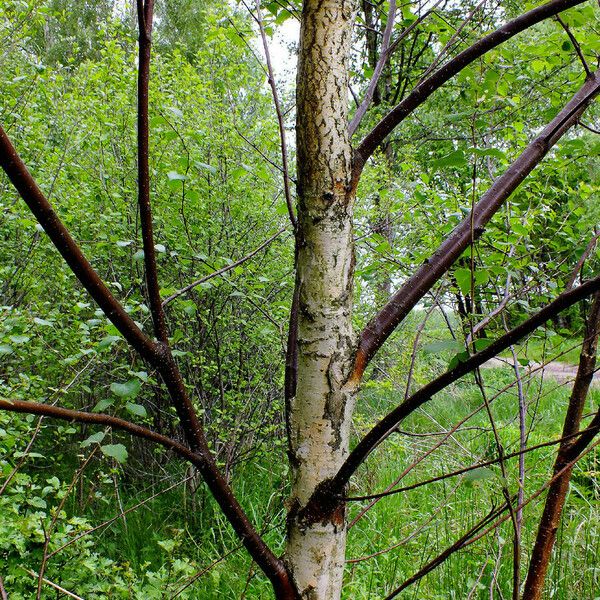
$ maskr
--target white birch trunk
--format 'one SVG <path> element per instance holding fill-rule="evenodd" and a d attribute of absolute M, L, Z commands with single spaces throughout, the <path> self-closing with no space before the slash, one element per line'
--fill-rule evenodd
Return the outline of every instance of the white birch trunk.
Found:
<path fill-rule="evenodd" d="M 340 596 L 345 557 L 346 528 L 343 509 L 324 522 L 301 521 L 296 513 L 303 508 L 318 485 L 335 474 L 348 453 L 350 419 L 354 403 L 354 391 L 343 385 L 351 366 L 354 346 L 352 327 L 352 285 L 354 262 L 352 219 L 354 195 L 352 176 L 352 156 L 347 123 L 348 95 L 348 62 L 354 6 L 354 0 L 305 0 L 303 8 L 297 91 L 298 213 L 299 232 L 297 269 L 299 290 L 298 341 L 298 375 L 296 393 L 289 407 L 290 457 L 292 472 L 292 488 L 286 561 L 302 598 L 313 600 L 337 600 Z"/>

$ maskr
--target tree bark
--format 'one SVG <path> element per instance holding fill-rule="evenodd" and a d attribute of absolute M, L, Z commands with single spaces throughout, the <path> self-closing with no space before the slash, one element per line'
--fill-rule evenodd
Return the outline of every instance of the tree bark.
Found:
<path fill-rule="evenodd" d="M 297 346 L 298 354 L 296 391 L 289 401 L 289 450 L 292 478 L 287 546 L 285 560 L 303 600 L 332 600 L 340 597 L 345 557 L 346 528 L 343 505 L 322 521 L 299 516 L 317 486 L 335 474 L 348 454 L 350 418 L 353 410 L 355 389 L 343 386 L 351 367 L 354 342 L 352 327 L 352 285 L 354 265 L 352 218 L 355 189 L 352 179 L 352 152 L 349 139 L 347 113 L 348 68 L 354 0 L 307 0 L 303 6 L 297 92 L 298 229 L 297 248 L 297 289 L 299 296 Z"/>
<path fill-rule="evenodd" d="M 542 596 L 544 584 L 571 479 L 572 466 L 556 479 L 549 488 L 543 513 L 539 524 L 536 541 L 533 550 L 523 596 L 523 600 L 539 600 Z M 595 370 L 598 339 L 600 331 L 600 294 L 596 294 L 586 325 L 585 336 L 580 356 L 579 366 L 570 398 L 563 429 L 563 437 L 571 436 L 579 431 L 586 399 Z M 553 471 L 555 476 L 578 455 L 576 440 L 570 437 L 560 444 Z"/>

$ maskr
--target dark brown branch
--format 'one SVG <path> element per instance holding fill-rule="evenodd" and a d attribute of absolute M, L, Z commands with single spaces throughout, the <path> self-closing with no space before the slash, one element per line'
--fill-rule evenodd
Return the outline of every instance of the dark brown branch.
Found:
<path fill-rule="evenodd" d="M 142 438 L 162 446 L 177 453 L 180 457 L 197 466 L 202 459 L 200 455 L 193 452 L 186 446 L 168 437 L 126 420 L 106 414 L 84 412 L 41 403 L 16 400 L 0 400 L 0 410 L 24 414 L 33 414 L 57 419 L 89 424 L 105 426 L 124 431 L 135 437 Z"/>
<path fill-rule="evenodd" d="M 335 476 L 331 479 L 325 481 L 315 492 L 304 510 L 306 520 L 320 519 L 325 512 L 335 509 L 343 496 L 343 492 L 351 477 L 372 451 L 395 430 L 404 419 L 428 401 L 436 394 L 529 334 L 559 313 L 588 296 L 600 291 L 600 275 L 570 291 L 563 293 L 532 317 L 499 338 L 482 351 L 475 354 L 423 387 L 380 420 L 363 438 L 350 454 Z"/>
<path fill-rule="evenodd" d="M 536 541 L 532 553 L 523 596 L 523 600 L 540 600 L 543 591 L 544 583 L 571 479 L 572 469 L 568 469 L 550 485 L 543 513 L 538 528 Z M 578 433 L 587 396 L 594 374 L 598 341 L 600 330 L 600 294 L 597 293 L 586 324 L 586 335 L 581 349 L 579 365 L 566 414 L 563 429 L 563 437 Z M 554 465 L 554 476 L 559 473 L 572 457 L 571 447 L 575 443 L 571 440 L 561 443 Z"/>
<path fill-rule="evenodd" d="M 536 24 L 569 8 L 582 4 L 585 0 L 554 0 L 525 13 L 484 37 L 452 59 L 419 85 L 403 100 L 386 115 L 363 140 L 356 151 L 356 164 L 357 178 L 365 163 L 387 136 L 409 115 L 417 108 L 434 92 L 463 69 L 477 59 L 519 33 Z"/>
<path fill-rule="evenodd" d="M 588 125 L 580 121 L 578 124 L 585 129 L 595 134 L 600 135 L 600 130 L 599 130 Z"/>
<path fill-rule="evenodd" d="M 10 180 L 75 275 L 109 319 L 137 352 L 145 359 L 151 362 L 156 361 L 159 351 L 156 345 L 142 332 L 113 295 L 93 268 L 52 207 L 29 172 L 3 129 L 0 126 L 0 164 Z"/>
<path fill-rule="evenodd" d="M 556 15 L 556 19 L 562 27 L 566 33 L 570 40 L 573 45 L 577 55 L 582 65 L 587 77 L 591 76 L 591 71 L 589 67 L 581 49 L 580 45 L 572 32 L 567 24 L 563 21 L 559 15 Z"/>
<path fill-rule="evenodd" d="M 359 382 L 367 365 L 389 336 L 410 311 L 448 270 L 465 249 L 483 233 L 486 225 L 507 199 L 539 163 L 557 141 L 576 123 L 584 110 L 600 92 L 600 71 L 596 71 L 577 92 L 566 106 L 493 184 L 474 207 L 473 213 L 468 215 L 452 232 L 429 259 L 408 279 L 374 318 L 370 321 L 360 337 L 353 373 L 350 378 L 355 383 Z"/>
<path fill-rule="evenodd" d="M 89 413 L 33 402 L 0 400 L 0 410 L 26 414 L 36 414 L 58 419 L 105 426 L 124 431 L 133 436 L 156 443 L 174 452 L 199 470 L 213 495 L 218 502 L 225 515 L 250 554 L 272 582 L 277 598 L 295 600 L 297 596 L 282 561 L 276 558 L 255 530 L 219 472 L 213 466 L 211 457 L 191 450 L 186 446 L 166 436 L 157 433 L 147 428 L 110 415 Z M 228 502 L 222 502 L 225 497 Z"/>
<path fill-rule="evenodd" d="M 139 56 L 137 106 L 138 112 L 137 119 L 138 155 L 138 202 L 142 232 L 145 272 L 147 291 L 155 334 L 158 340 L 164 344 L 168 344 L 168 333 L 165 320 L 165 316 L 161 301 L 158 279 L 156 255 L 154 244 L 153 226 L 150 195 L 149 150 L 149 87 L 151 48 L 151 38 L 153 22 L 153 0 L 137 0 L 137 7 L 139 27 Z"/>

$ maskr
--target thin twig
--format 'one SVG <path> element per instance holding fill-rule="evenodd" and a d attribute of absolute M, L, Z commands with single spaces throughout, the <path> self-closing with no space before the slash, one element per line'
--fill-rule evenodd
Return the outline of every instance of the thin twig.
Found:
<path fill-rule="evenodd" d="M 4 493 L 7 488 L 9 484 L 26 460 L 36 438 L 39 432 L 42 423 L 43 417 L 39 417 L 37 424 L 30 440 L 25 449 L 22 453 L 21 457 L 18 462 L 7 477 L 0 488 L 0 496 Z"/>
<path fill-rule="evenodd" d="M 501 481 L 502 492 L 505 499 L 506 505 L 509 511 L 514 532 L 513 543 L 513 587 L 512 594 L 513 600 L 518 600 L 520 584 L 520 540 L 518 518 L 513 504 L 508 486 L 508 472 L 506 467 L 504 450 L 487 396 L 479 367 L 474 371 L 475 381 L 481 392 L 490 424 L 492 429 L 498 456 L 498 462 L 502 476 Z M 522 460 L 523 455 L 522 450 L 518 458 Z"/>
<path fill-rule="evenodd" d="M 349 133 L 351 137 L 357 129 L 369 106 L 372 100 L 384 67 L 390 55 L 390 42 L 395 20 L 396 8 L 396 0 L 390 0 L 386 27 L 384 32 L 381 46 L 379 59 L 376 65 L 370 82 L 364 97 L 360 105 L 356 111 L 349 125 Z M 407 30 L 404 35 L 409 34 Z"/>
<path fill-rule="evenodd" d="M 562 19 L 559 14 L 554 17 L 558 23 L 562 26 L 574 47 L 579 59 L 581 62 L 587 77 L 591 77 L 592 73 L 586 60 L 581 49 L 580 45 L 569 27 Z"/>
<path fill-rule="evenodd" d="M 499 462 L 499 457 L 481 462 L 435 477 L 403 487 L 384 491 L 376 494 L 372 494 L 361 496 L 351 496 L 343 498 L 345 502 L 356 501 L 364 501 L 383 498 L 419 488 L 427 485 L 461 475 L 471 471 L 494 465 Z M 572 440 L 590 432 L 592 433 L 600 431 L 599 426 L 591 426 L 581 431 L 558 439 L 540 443 L 515 452 L 503 455 L 504 461 L 530 452 L 562 443 L 566 441 Z M 477 410 L 482 410 L 483 406 Z"/>
<path fill-rule="evenodd" d="M 69 591 L 44 577 L 42 581 L 59 592 L 67 596 L 76 600 L 84 600 L 84 599 Z M 23 568 L 28 574 L 37 579 L 38 575 L 33 571 L 29 569 Z"/>
<path fill-rule="evenodd" d="M 253 251 L 240 259 L 205 276 L 187 285 L 162 301 L 163 307 L 182 295 L 213 278 L 221 275 L 250 260 L 263 249 L 269 245 L 288 228 L 284 227 L 264 242 L 257 248 Z"/>
<path fill-rule="evenodd" d="M 481 529 L 507 509 L 506 504 L 499 509 L 492 511 L 458 540 L 427 564 L 414 575 L 408 579 L 400 586 L 387 596 L 385 600 L 390 600 L 395 597 L 402 591 L 420 579 L 443 563 L 453 554 L 459 550 L 471 545 L 492 531 L 496 529 L 503 523 L 510 518 L 509 514 L 498 519 L 491 525 L 481 532 Z M 523 508 L 538 497 L 564 472 L 575 464 L 599 444 L 600 444 L 600 439 L 588 448 L 571 461 L 557 474 L 540 488 L 524 502 L 516 506 L 517 510 Z"/>
<path fill-rule="evenodd" d="M 50 524 L 48 528 L 44 528 L 44 544 L 42 561 L 39 569 L 38 582 L 37 599 L 41 598 L 42 583 L 44 579 L 44 575 L 49 557 L 48 553 L 48 549 L 52 534 L 57 521 L 72 490 L 91 460 L 97 452 L 98 447 L 97 444 L 73 477 L 72 481 L 55 510 Z"/>
<path fill-rule="evenodd" d="M 192 479 L 195 475 L 191 475 L 177 482 L 164 489 L 163 489 L 133 506 L 119 513 L 110 519 L 94 527 L 83 532 L 67 542 L 55 550 L 48 554 L 48 559 L 59 553 L 67 547 L 75 543 L 84 537 L 110 525 L 124 516 L 134 511 L 148 503 L 159 496 Z"/>
<path fill-rule="evenodd" d="M 576 281 L 578 275 L 581 271 L 585 262 L 590 255 L 594 249 L 597 243 L 600 238 L 600 232 L 597 232 L 592 238 L 585 249 L 577 263 L 565 287 L 566 290 L 571 289 Z"/>
<path fill-rule="evenodd" d="M 588 125 L 580 121 L 579 122 L 578 124 L 585 129 L 595 134 L 600 135 L 600 130 L 599 130 Z"/>
<path fill-rule="evenodd" d="M 256 21 L 259 27 L 268 70 L 268 82 L 271 89 L 278 122 L 280 138 L 282 161 L 284 190 L 290 221 L 295 231 L 297 227 L 297 220 L 294 213 L 293 202 L 291 194 L 287 146 L 283 116 L 280 103 L 266 35 L 260 8 L 260 0 L 256 0 Z"/>

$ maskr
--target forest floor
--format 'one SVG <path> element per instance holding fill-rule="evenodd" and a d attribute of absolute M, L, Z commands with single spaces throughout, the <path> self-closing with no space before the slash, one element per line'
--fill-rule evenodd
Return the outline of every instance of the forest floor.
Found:
<path fill-rule="evenodd" d="M 533 373 L 539 376 L 550 377 L 562 383 L 574 382 L 577 372 L 578 366 L 564 362 L 554 361 L 543 364 L 531 361 L 527 366 L 521 368 L 523 375 L 527 375 Z M 500 358 L 496 357 L 491 359 L 482 365 L 483 368 L 513 368 L 514 363 L 511 358 Z M 596 369 L 592 384 L 595 386 L 600 386 L 600 371 Z"/>

